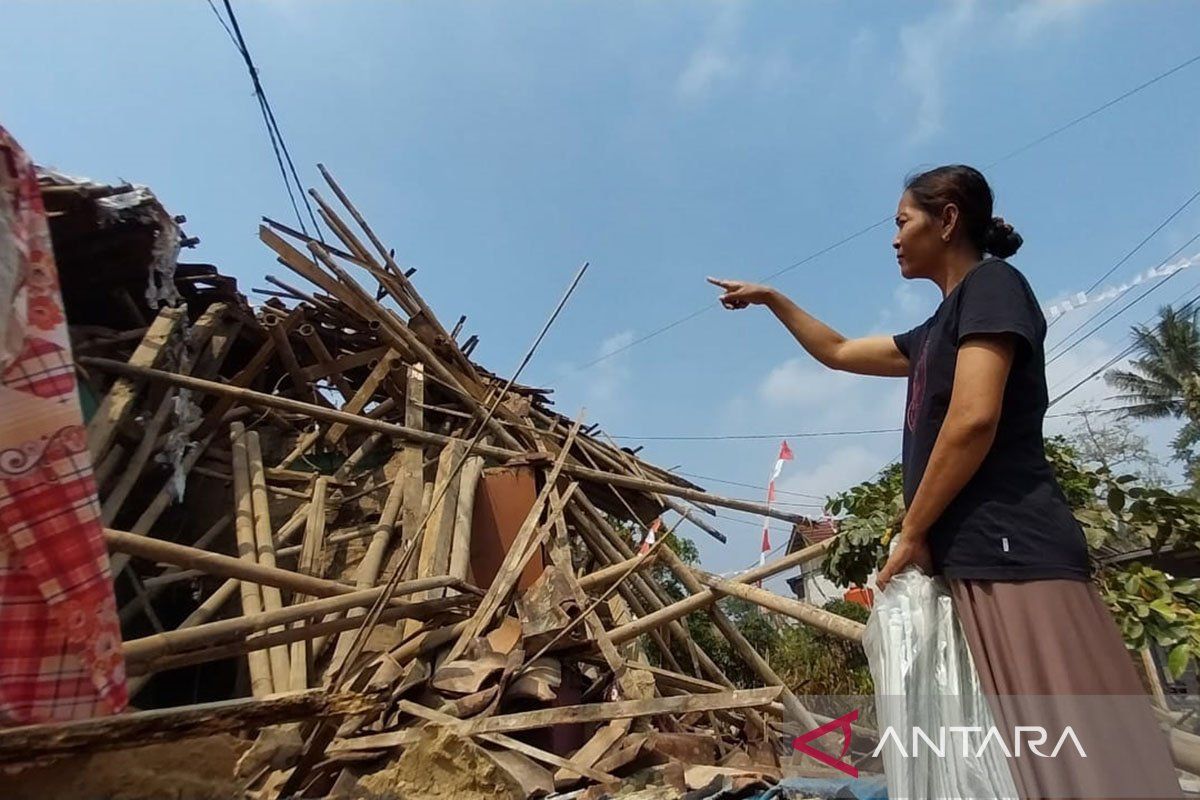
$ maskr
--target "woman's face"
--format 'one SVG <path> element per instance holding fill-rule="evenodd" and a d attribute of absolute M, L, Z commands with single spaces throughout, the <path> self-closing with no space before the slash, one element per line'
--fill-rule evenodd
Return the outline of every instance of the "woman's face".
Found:
<path fill-rule="evenodd" d="M 942 238 L 940 225 L 936 219 L 914 203 L 909 193 L 905 192 L 900 199 L 895 218 L 897 230 L 893 243 L 902 276 L 907 279 L 932 277 L 946 243 Z"/>

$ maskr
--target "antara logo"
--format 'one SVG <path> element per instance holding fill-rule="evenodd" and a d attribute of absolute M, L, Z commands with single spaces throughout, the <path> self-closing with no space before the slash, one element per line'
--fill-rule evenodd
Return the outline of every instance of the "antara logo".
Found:
<path fill-rule="evenodd" d="M 833 729 L 841 729 L 843 736 L 843 745 L 839 758 L 845 758 L 850 749 L 851 741 L 851 723 L 857 720 L 860 712 L 856 709 L 794 739 L 792 745 L 795 750 L 809 755 L 818 761 L 828 766 L 839 770 L 855 778 L 859 776 L 859 770 L 849 763 L 834 758 L 828 754 L 808 744 L 811 740 L 818 738 Z"/>

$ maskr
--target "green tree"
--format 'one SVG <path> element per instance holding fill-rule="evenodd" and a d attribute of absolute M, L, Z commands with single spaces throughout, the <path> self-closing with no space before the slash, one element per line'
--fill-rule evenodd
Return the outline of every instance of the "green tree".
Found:
<path fill-rule="evenodd" d="M 1095 578 L 1131 649 L 1139 649 L 1152 641 L 1169 650 L 1168 671 L 1179 676 L 1192 659 L 1200 659 L 1200 596 L 1195 581 L 1174 579 L 1137 562 L 1116 569 L 1105 562 L 1109 555 L 1149 546 L 1155 553 L 1163 547 L 1200 548 L 1200 499 L 1190 494 L 1173 493 L 1159 486 L 1148 486 L 1133 474 L 1116 475 L 1107 467 L 1085 465 L 1076 447 L 1060 436 L 1046 440 L 1046 451 L 1064 493 L 1087 537 L 1096 568 Z M 888 472 L 829 499 L 829 511 L 846 515 L 839 524 L 839 534 L 821 566 L 828 578 L 841 585 L 861 584 L 886 560 L 888 536 L 895 527 L 902 499 L 897 475 Z"/>
<path fill-rule="evenodd" d="M 1197 447 L 1200 443 L 1200 309 L 1192 308 L 1177 309 L 1167 306 L 1160 309 L 1158 321 L 1152 326 L 1135 326 L 1132 331 L 1134 357 L 1128 370 L 1112 370 L 1105 375 L 1106 382 L 1123 393 L 1114 398 L 1122 402 L 1121 413 L 1135 419 L 1154 419 L 1173 418 L 1184 423 L 1172 443 L 1175 456 L 1193 468 L 1197 465 Z"/>

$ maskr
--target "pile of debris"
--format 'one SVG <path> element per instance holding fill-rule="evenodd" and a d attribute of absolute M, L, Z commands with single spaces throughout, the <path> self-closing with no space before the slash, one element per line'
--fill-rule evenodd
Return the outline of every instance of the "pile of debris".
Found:
<path fill-rule="evenodd" d="M 777 780 L 793 734 L 829 721 L 805 708 L 714 602 L 735 595 L 838 635 L 859 639 L 859 624 L 757 587 L 762 580 L 823 556 L 830 539 L 728 580 L 688 567 L 672 552 L 658 520 L 668 511 L 723 540 L 707 518 L 720 506 L 802 523 L 802 518 L 760 504 L 710 494 L 552 409 L 548 391 L 504 380 L 471 360 L 477 337 L 460 338 L 464 320 L 447 329 L 325 168 L 320 169 L 340 207 L 310 191 L 335 245 L 265 219 L 259 238 L 299 280 L 269 277 L 271 298 L 257 310 L 212 266 L 176 264 L 179 247 L 192 244 L 149 191 L 132 187 L 105 187 L 47 172 L 43 180 L 76 353 L 125 638 L 124 648 L 134 705 L 145 710 L 86 723 L 16 729 L 0 734 L 0 763 L 239 730 L 261 731 L 239 769 L 246 785 L 270 796 L 464 794 L 463 766 L 495 795 L 530 796 L 585 789 L 598 797 L 632 774 L 653 774 L 677 791 Z M 685 616 L 704 611 L 764 686 L 739 690 L 689 634 Z M 665 570 L 687 590 L 673 597 L 654 575 Z"/>

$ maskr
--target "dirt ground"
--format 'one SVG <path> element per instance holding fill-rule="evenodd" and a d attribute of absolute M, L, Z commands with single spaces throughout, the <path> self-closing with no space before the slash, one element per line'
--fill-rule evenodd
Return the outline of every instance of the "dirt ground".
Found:
<path fill-rule="evenodd" d="M 59 760 L 47 765 L 28 768 L 16 773 L 0 771 L 0 796 L 7 800 L 168 800 L 226 800 L 241 797 L 241 788 L 234 779 L 235 764 L 251 743 L 227 734 L 210 737 L 158 744 Z"/>

